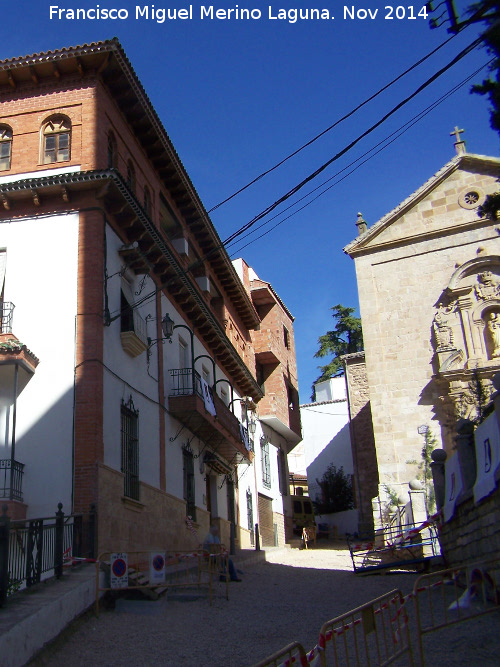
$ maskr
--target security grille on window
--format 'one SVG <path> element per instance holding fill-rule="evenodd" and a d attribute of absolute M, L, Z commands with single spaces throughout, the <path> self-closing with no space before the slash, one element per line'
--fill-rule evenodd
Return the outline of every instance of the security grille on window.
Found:
<path fill-rule="evenodd" d="M 108 168 L 116 168 L 117 164 L 117 147 L 115 138 L 112 132 L 108 132 L 107 151 L 107 158 Z"/>
<path fill-rule="evenodd" d="M 54 116 L 46 122 L 43 128 L 43 164 L 48 164 L 70 160 L 71 136 L 71 123 L 68 118 L 61 116 Z"/>
<path fill-rule="evenodd" d="M 138 428 L 138 421 L 139 411 L 134 408 L 132 397 L 130 396 L 129 400 L 126 404 L 122 399 L 121 412 L 121 442 L 122 464 L 121 470 L 124 474 L 124 496 L 137 500 L 140 500 L 139 471 L 139 451 Z"/>
<path fill-rule="evenodd" d="M 184 492 L 184 498 L 187 504 L 186 511 L 188 516 L 190 516 L 193 521 L 196 521 L 195 487 L 194 472 L 194 458 L 193 453 L 189 445 L 183 447 L 183 474 L 184 482 L 183 486 Z"/>
<path fill-rule="evenodd" d="M 280 493 L 284 496 L 288 495 L 288 481 L 287 477 L 286 456 L 284 451 L 281 447 L 278 451 L 278 458 L 277 458 Z"/>
<path fill-rule="evenodd" d="M 135 169 L 131 161 L 129 160 L 127 164 L 127 184 L 131 190 L 135 193 L 136 187 L 136 180 Z"/>
<path fill-rule="evenodd" d="M 151 195 L 149 190 L 146 185 L 144 189 L 144 209 L 148 216 L 151 216 L 152 210 L 152 204 Z"/>
<path fill-rule="evenodd" d="M 247 512 L 247 516 L 248 528 L 250 532 L 250 540 L 253 547 L 254 544 L 254 530 L 253 507 L 253 498 L 250 490 L 247 490 L 246 495 Z"/>
<path fill-rule="evenodd" d="M 269 448 L 269 444 L 268 440 L 264 437 L 262 437 L 260 442 L 261 446 L 261 452 L 262 474 L 262 479 L 264 487 L 269 488 L 271 487 L 271 476 L 270 465 Z"/>
<path fill-rule="evenodd" d="M 12 141 L 12 129 L 5 125 L 0 125 L 0 171 L 9 170 L 11 167 Z"/>
<path fill-rule="evenodd" d="M 228 519 L 230 523 L 236 524 L 235 503 L 235 496 L 234 483 L 232 478 L 229 474 L 226 476 L 227 498 Z"/>

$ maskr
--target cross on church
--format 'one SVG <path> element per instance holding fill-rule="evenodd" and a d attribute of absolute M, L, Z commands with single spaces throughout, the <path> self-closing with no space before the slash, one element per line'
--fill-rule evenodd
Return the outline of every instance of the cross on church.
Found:
<path fill-rule="evenodd" d="M 455 136 L 455 148 L 458 155 L 462 155 L 466 153 L 465 142 L 461 139 L 460 134 L 464 133 L 464 129 L 460 129 L 456 125 L 454 129 L 450 134 L 450 136 Z"/>
<path fill-rule="evenodd" d="M 450 133 L 450 137 L 451 136 L 455 135 L 456 141 L 457 143 L 461 141 L 460 134 L 464 133 L 464 129 L 459 129 L 458 126 L 455 126 L 454 130 Z"/>

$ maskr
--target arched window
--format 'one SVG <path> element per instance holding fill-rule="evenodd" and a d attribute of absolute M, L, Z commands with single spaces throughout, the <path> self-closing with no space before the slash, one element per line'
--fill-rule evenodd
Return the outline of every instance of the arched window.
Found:
<path fill-rule="evenodd" d="M 127 164 L 127 184 L 131 190 L 131 191 L 135 193 L 136 185 L 136 180 L 135 169 L 130 159 Z"/>
<path fill-rule="evenodd" d="M 145 185 L 144 192 L 144 209 L 148 216 L 151 216 L 152 210 L 152 203 L 151 196 L 149 188 Z"/>
<path fill-rule="evenodd" d="M 42 132 L 43 135 L 42 140 L 43 151 L 42 160 L 42 164 L 49 164 L 66 161 L 70 160 L 71 146 L 71 121 L 65 116 L 58 115 L 52 117 L 43 125 Z"/>
<path fill-rule="evenodd" d="M 0 125 L 0 171 L 11 169 L 12 142 L 12 130 L 9 126 L 5 125 Z"/>
<path fill-rule="evenodd" d="M 108 168 L 117 168 L 117 149 L 116 140 L 113 133 L 109 131 L 108 135 L 107 150 L 107 158 Z"/>

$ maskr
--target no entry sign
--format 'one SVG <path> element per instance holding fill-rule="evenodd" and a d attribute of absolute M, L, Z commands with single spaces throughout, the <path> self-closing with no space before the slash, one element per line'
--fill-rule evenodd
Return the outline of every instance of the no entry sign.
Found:
<path fill-rule="evenodd" d="M 127 553 L 112 553 L 111 559 L 110 585 L 112 589 L 124 588 L 128 587 L 128 560 Z"/>
<path fill-rule="evenodd" d="M 165 552 L 152 552 L 150 555 L 150 582 L 165 582 Z"/>

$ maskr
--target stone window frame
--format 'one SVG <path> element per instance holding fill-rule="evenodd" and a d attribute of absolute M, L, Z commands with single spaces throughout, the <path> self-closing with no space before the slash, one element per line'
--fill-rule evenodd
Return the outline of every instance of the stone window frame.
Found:
<path fill-rule="evenodd" d="M 6 124 L 0 124 L 0 171 L 6 171 L 11 169 L 12 150 L 13 134 L 12 128 Z"/>
<path fill-rule="evenodd" d="M 467 210 L 472 210 L 476 209 L 484 203 L 486 196 L 483 190 L 479 187 L 475 185 L 472 185 L 465 188 L 459 193 L 458 200 L 459 205 L 463 208 Z"/>
<path fill-rule="evenodd" d="M 44 121 L 41 128 L 41 153 L 40 160 L 41 164 L 47 165 L 71 161 L 71 155 L 72 125 L 70 118 L 63 114 L 54 114 Z"/>

